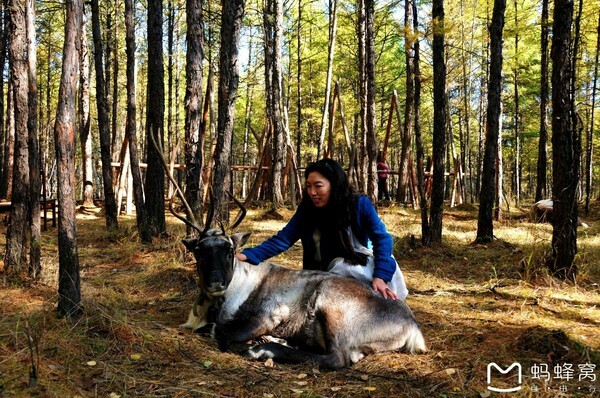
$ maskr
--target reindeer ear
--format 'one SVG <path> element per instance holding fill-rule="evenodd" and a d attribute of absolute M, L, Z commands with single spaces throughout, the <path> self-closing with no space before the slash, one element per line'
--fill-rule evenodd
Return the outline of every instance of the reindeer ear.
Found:
<path fill-rule="evenodd" d="M 185 239 L 181 241 L 190 252 L 193 252 L 197 244 L 198 240 L 197 238 L 194 238 L 190 239 Z"/>
<path fill-rule="evenodd" d="M 234 243 L 234 247 L 237 248 L 242 247 L 247 241 L 251 234 L 250 232 L 246 232 L 244 233 L 236 233 L 231 235 L 230 237 Z"/>

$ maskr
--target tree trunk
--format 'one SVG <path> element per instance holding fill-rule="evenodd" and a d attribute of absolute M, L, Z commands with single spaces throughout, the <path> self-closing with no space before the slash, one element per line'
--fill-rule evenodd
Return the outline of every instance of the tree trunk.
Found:
<path fill-rule="evenodd" d="M 497 221 L 501 221 L 503 217 L 502 211 L 503 197 L 503 176 L 504 178 L 503 169 L 503 159 L 502 136 L 502 121 L 503 107 L 501 101 L 500 106 L 500 116 L 498 117 L 499 123 L 498 121 L 497 145 L 497 149 L 495 157 L 496 166 L 495 181 L 495 204 L 494 219 Z"/>
<path fill-rule="evenodd" d="M 235 114 L 235 103 L 239 81 L 238 60 L 240 32 L 244 11 L 244 0 L 229 0 L 222 2 L 221 35 L 221 46 L 219 70 L 220 74 L 218 94 L 218 114 L 217 140 L 214 158 L 213 192 L 215 196 L 215 221 L 222 221 L 225 226 L 229 222 L 228 200 L 224 191 L 230 188 L 230 170 L 231 156 L 230 149 L 233 136 L 233 129 Z"/>
<path fill-rule="evenodd" d="M 204 55 L 204 39 L 202 5 L 202 0 L 186 0 L 186 17 L 187 29 L 186 34 L 187 42 L 186 67 L 185 128 L 185 161 L 187 166 L 186 181 L 186 199 L 193 213 L 197 220 L 202 220 L 203 183 L 202 179 L 203 157 L 203 147 L 204 137 L 200 137 L 202 117 L 202 102 L 203 98 L 202 85 L 202 62 Z M 188 226 L 186 234 L 190 235 L 195 232 Z"/>
<path fill-rule="evenodd" d="M 488 86 L 488 98 L 486 132 L 485 148 L 480 196 L 480 205 L 478 219 L 477 242 L 482 243 L 492 242 L 494 236 L 492 214 L 496 189 L 496 159 L 498 152 L 498 141 L 500 125 L 501 103 L 502 65 L 503 60 L 502 51 L 502 41 L 504 22 L 504 14 L 506 7 L 506 0 L 495 0 L 491 24 L 489 28 L 491 48 L 490 61 L 490 76 Z"/>
<path fill-rule="evenodd" d="M 592 97 L 591 116 L 590 126 L 587 141 L 586 157 L 587 161 L 585 174 L 586 176 L 586 189 L 585 210 L 585 214 L 589 216 L 589 209 L 592 183 L 593 163 L 593 152 L 594 124 L 597 86 L 599 57 L 600 49 L 600 16 L 599 14 L 597 29 L 597 38 L 595 59 L 593 79 L 593 85 L 591 97 Z"/>
<path fill-rule="evenodd" d="M 540 101 L 540 133 L 538 147 L 537 172 L 535 202 L 547 198 L 547 162 L 548 152 L 547 148 L 548 134 L 548 116 L 547 112 L 548 94 L 548 9 L 548 4 L 549 0 L 542 0 L 541 40 L 541 66 Z"/>
<path fill-rule="evenodd" d="M 296 154 L 297 158 L 296 161 L 297 167 L 301 167 L 301 153 L 302 131 L 303 122 L 302 105 L 302 50 L 301 43 L 302 13 L 303 9 L 302 4 L 302 0 L 298 0 L 297 43 L 297 121 L 296 144 Z"/>
<path fill-rule="evenodd" d="M 27 0 L 27 40 L 28 62 L 28 120 L 27 118 L 30 183 L 29 206 L 30 242 L 29 243 L 30 253 L 28 275 L 35 279 L 39 278 L 41 270 L 41 234 L 40 201 L 41 184 L 40 175 L 40 157 L 38 135 L 38 102 L 36 38 L 35 19 L 35 11 L 34 0 Z"/>
<path fill-rule="evenodd" d="M 62 72 L 59 93 L 59 99 L 55 127 L 55 140 L 58 168 L 58 201 L 59 205 L 58 226 L 59 267 L 58 307 L 57 311 L 59 315 L 73 316 L 81 312 L 81 306 L 79 263 L 77 249 L 77 236 L 75 212 L 75 201 L 74 162 L 76 129 L 74 121 L 76 116 L 75 107 L 79 61 L 78 46 L 81 39 L 81 23 L 83 3 L 78 0 L 66 0 L 67 16 L 65 27 L 65 42 L 64 46 Z"/>
<path fill-rule="evenodd" d="M 552 245 L 552 255 L 548 263 L 551 274 L 561 278 L 575 279 L 577 268 L 573 261 L 577 251 L 577 212 L 576 190 L 579 180 L 579 163 L 580 145 L 570 88 L 572 72 L 572 64 L 570 47 L 571 43 L 571 28 L 573 13 L 573 0 L 555 0 L 552 45 L 551 49 L 552 69 L 552 106 L 553 190 L 553 216 L 554 214 Z"/>
<path fill-rule="evenodd" d="M 89 76 L 90 71 L 88 45 L 86 31 L 87 17 L 84 9 L 82 20 L 81 51 L 79 88 L 79 126 L 78 124 L 81 148 L 82 160 L 83 198 L 83 207 L 94 207 L 93 197 L 94 193 L 93 174 L 92 143 L 90 116 L 90 99 Z"/>
<path fill-rule="evenodd" d="M 360 115 L 358 133 L 357 154 L 359 190 L 367 192 L 368 170 L 366 137 L 367 131 L 367 88 L 366 65 L 366 48 L 367 44 L 365 0 L 359 0 L 358 11 L 358 55 L 359 63 L 358 67 L 359 71 L 359 91 Z"/>
<path fill-rule="evenodd" d="M 6 238 L 5 269 L 16 274 L 20 273 L 26 265 L 28 231 L 29 203 L 30 187 L 28 149 L 28 68 L 27 58 L 23 56 L 27 51 L 26 0 L 13 0 L 9 2 L 10 22 L 9 53 L 11 86 L 13 91 L 15 139 L 14 146 L 13 186 L 11 200 L 10 215 Z"/>
<path fill-rule="evenodd" d="M 167 3 L 167 103 L 166 107 L 167 111 L 167 149 L 166 153 L 171 154 L 175 144 L 173 114 L 173 96 L 174 82 L 173 68 L 174 46 L 174 34 L 175 12 L 174 1 L 170 0 Z M 168 195 L 169 199 L 172 195 L 173 187 L 169 181 Z"/>
<path fill-rule="evenodd" d="M 100 24 L 98 0 L 92 0 L 92 26 L 95 54 L 96 86 L 96 99 L 98 111 L 98 121 L 100 140 L 102 167 L 102 177 L 104 193 L 106 220 L 107 228 L 110 230 L 118 228 L 117 211 L 112 179 L 111 152 L 109 122 L 107 107 L 104 76 L 102 38 L 100 30 Z"/>
<path fill-rule="evenodd" d="M 430 219 L 430 237 L 431 241 L 440 243 L 442 238 L 442 224 L 444 192 L 444 156 L 446 132 L 445 134 L 446 116 L 445 93 L 446 71 L 444 49 L 444 7 L 443 0 L 433 0 L 432 16 L 435 23 L 433 30 L 433 52 L 434 86 L 434 116 L 433 139 L 433 178 Z"/>
<path fill-rule="evenodd" d="M 0 4 L 3 17 L 0 21 L 1 28 L 0 31 L 0 198 L 6 198 L 6 187 L 8 171 L 5 168 L 6 153 L 8 149 L 7 132 L 5 129 L 5 118 L 4 113 L 5 107 L 4 74 L 6 57 L 8 25 L 8 14 L 7 0 L 3 0 Z"/>
<path fill-rule="evenodd" d="M 375 64 L 374 21 L 375 15 L 374 4 L 374 0 L 365 0 L 366 32 L 366 78 L 367 88 L 366 92 L 367 96 L 366 117 L 366 145 L 368 157 L 367 170 L 367 194 L 375 204 L 377 201 L 377 155 L 377 145 L 376 141 L 377 137 L 376 127 L 375 78 Z"/>
<path fill-rule="evenodd" d="M 282 188 L 282 182 L 284 163 L 286 157 L 285 134 L 281 111 L 282 99 L 282 87 L 281 52 L 282 40 L 283 6 L 282 0 L 268 0 L 266 3 L 264 19 L 265 43 L 266 114 L 267 126 L 272 132 L 270 175 L 270 182 L 267 193 L 267 200 L 271 202 L 273 208 L 276 209 L 282 206 L 284 202 Z"/>
<path fill-rule="evenodd" d="M 163 36 L 163 9 L 161 0 L 149 0 L 148 5 L 148 19 L 147 24 L 148 46 L 148 84 L 147 91 L 148 95 L 146 125 L 146 141 L 150 143 L 150 134 L 154 135 L 158 144 L 162 147 L 164 142 L 164 81 L 163 48 L 162 44 Z M 148 213 L 148 220 L 151 232 L 155 236 L 160 236 L 166 234 L 165 209 L 164 194 L 165 190 L 164 171 L 159 155 L 152 145 L 147 145 L 147 151 L 146 156 L 148 165 L 146 170 L 145 195 Z"/>
<path fill-rule="evenodd" d="M 414 96 L 414 50 L 413 46 L 415 33 L 412 29 L 413 21 L 413 11 L 412 2 L 415 0 L 405 0 L 405 53 L 406 75 L 406 100 L 404 120 L 404 132 L 402 136 L 402 145 L 400 158 L 398 182 L 398 188 L 396 198 L 399 202 L 404 203 L 408 201 L 408 188 L 409 174 L 409 156 L 414 124 L 414 109 L 415 105 Z"/>
<path fill-rule="evenodd" d="M 126 67 L 127 83 L 127 107 L 126 130 L 126 138 L 129 142 L 129 152 L 132 178 L 133 180 L 133 194 L 135 199 L 136 211 L 136 218 L 138 230 L 142 243 L 149 244 L 152 242 L 152 235 L 148 223 L 144 194 L 143 185 L 139 164 L 138 146 L 137 142 L 136 109 L 135 37 L 133 0 L 125 0 L 125 18 L 127 63 Z M 127 195 L 131 196 L 131 189 Z"/>
<path fill-rule="evenodd" d="M 112 56 L 115 39 L 113 39 L 113 23 L 111 5 L 110 0 L 102 2 L 102 6 L 105 7 L 106 16 L 105 35 L 104 39 L 100 44 L 106 47 L 103 48 L 104 62 L 104 90 L 108 125 L 107 129 L 110 135 L 110 155 L 118 153 L 118 149 L 116 137 L 112 133 L 110 124 L 113 98 L 112 97 Z M 121 211 L 118 208 L 117 214 Z"/>
<path fill-rule="evenodd" d="M 11 200 L 13 180 L 13 171 L 14 159 L 15 139 L 14 116 L 14 94 L 10 77 L 7 86 L 7 102 L 6 125 L 6 134 L 4 151 L 3 174 L 0 183 L 0 198 Z"/>
<path fill-rule="evenodd" d="M 430 241 L 430 230 L 428 216 L 429 209 L 424 184 L 424 150 L 421 135 L 420 112 L 421 84 L 420 61 L 420 44 L 417 36 L 414 41 L 414 108 L 415 112 L 414 123 L 415 141 L 417 160 L 417 176 L 420 208 L 421 214 L 421 233 L 422 231 L 421 241 L 423 245 L 427 246 Z M 419 31 L 417 9 L 416 2 L 412 0 L 411 4 L 413 13 L 413 29 L 415 33 Z"/>
<path fill-rule="evenodd" d="M 332 83 L 333 65 L 335 50 L 335 44 L 337 32 L 337 7 L 338 3 L 337 0 L 329 0 L 329 32 L 328 55 L 328 62 L 325 93 L 323 109 L 319 139 L 317 151 L 317 160 L 322 157 L 323 153 L 325 134 L 327 127 L 327 118 L 330 107 L 331 87 Z"/>
<path fill-rule="evenodd" d="M 119 66 L 119 24 L 117 18 L 119 14 L 119 7 L 120 1 L 116 0 L 114 2 L 114 13 L 115 17 L 114 28 L 114 38 L 112 47 L 113 59 L 112 66 L 113 64 L 113 71 L 112 76 L 113 80 L 112 89 L 112 100 L 111 104 L 112 108 L 111 117 L 111 134 L 113 145 L 111 149 L 111 154 L 115 154 L 114 145 L 119 142 L 118 131 L 118 120 L 119 98 L 118 94 L 119 90 L 118 78 L 120 73 Z M 118 211 L 120 211 L 119 207 Z"/>
<path fill-rule="evenodd" d="M 517 0 L 513 0 L 514 8 L 514 17 L 516 30 L 515 35 L 515 66 L 513 71 L 514 85 L 514 100 L 515 108 L 514 121 L 515 157 L 513 174 L 514 188 L 514 193 L 517 207 L 520 205 L 521 183 L 521 148 L 520 135 L 519 92 L 519 60 L 518 56 L 519 46 L 518 11 Z"/>

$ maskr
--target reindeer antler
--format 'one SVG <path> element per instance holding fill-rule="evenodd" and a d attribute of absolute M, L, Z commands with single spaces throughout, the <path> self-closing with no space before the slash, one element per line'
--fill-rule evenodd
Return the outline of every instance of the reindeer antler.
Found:
<path fill-rule="evenodd" d="M 240 207 L 240 211 L 238 214 L 234 223 L 230 228 L 232 230 L 236 228 L 242 221 L 246 215 L 247 211 L 243 205 L 231 192 L 227 191 L 226 192 L 235 203 Z"/>
<path fill-rule="evenodd" d="M 175 179 L 171 174 L 161 145 L 157 143 L 157 141 L 151 129 L 149 136 L 152 144 L 159 155 L 163 167 L 167 176 L 176 189 L 173 195 L 170 199 L 169 209 L 174 216 L 182 221 L 187 225 L 195 229 L 202 234 L 207 231 L 205 227 L 204 232 L 195 217 L 193 212 L 187 201 L 183 192 Z M 183 204 L 188 218 L 187 219 L 175 211 L 174 206 L 174 199 L 176 193 L 181 200 Z M 210 219 L 212 219 L 212 205 L 209 211 Z M 207 217 L 207 227 L 210 223 L 210 221 Z M 156 135 L 160 134 L 160 130 L 159 128 Z"/>

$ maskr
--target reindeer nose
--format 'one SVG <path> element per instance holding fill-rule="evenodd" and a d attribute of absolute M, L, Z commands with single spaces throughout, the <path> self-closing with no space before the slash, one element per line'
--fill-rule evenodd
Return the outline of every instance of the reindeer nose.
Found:
<path fill-rule="evenodd" d="M 221 292 L 226 290 L 227 286 L 222 282 L 212 282 L 208 287 L 207 285 L 206 290 L 210 293 Z"/>

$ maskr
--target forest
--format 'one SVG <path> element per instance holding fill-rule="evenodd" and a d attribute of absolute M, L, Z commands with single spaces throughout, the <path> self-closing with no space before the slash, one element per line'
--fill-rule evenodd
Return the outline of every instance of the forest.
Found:
<path fill-rule="evenodd" d="M 600 355 L 600 167 L 594 159 L 600 146 L 597 98 L 600 43 L 600 3 L 592 0 L 431 0 L 225 0 L 123 0 L 5 0 L 1 1 L 0 83 L 0 272 L 0 396 L 311 396 L 492 396 L 489 366 L 519 364 L 519 380 L 509 375 L 495 382 L 520 388 L 516 396 L 597 396 Z M 214 339 L 181 328 L 202 284 L 193 258 L 180 241 L 198 234 L 191 225 L 229 229 L 239 203 L 248 213 L 236 230 L 253 232 L 247 246 L 256 246 L 285 226 L 303 197 L 305 167 L 322 158 L 333 158 L 343 166 L 352 185 L 370 199 L 394 240 L 393 253 L 402 269 L 410 292 L 407 301 L 421 327 L 429 350 L 419 356 L 398 352 L 370 355 L 350 368 L 328 372 L 312 365 L 254 361 L 220 350 Z M 272 260 L 294 270 L 302 267 L 302 248 L 299 243 Z M 382 162 L 388 165 L 387 198 L 377 181 Z"/>

